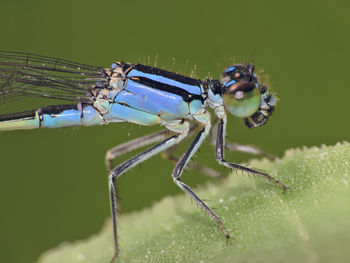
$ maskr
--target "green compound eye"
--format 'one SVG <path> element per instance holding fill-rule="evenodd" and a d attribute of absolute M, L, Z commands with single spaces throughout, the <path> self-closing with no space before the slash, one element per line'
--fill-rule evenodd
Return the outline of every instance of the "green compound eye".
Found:
<path fill-rule="evenodd" d="M 259 109 L 261 101 L 261 96 L 259 90 L 254 83 L 249 82 L 245 81 L 240 81 L 229 86 L 226 90 L 224 94 L 224 103 L 227 110 L 232 114 L 238 117 L 246 118 L 252 115 Z"/>

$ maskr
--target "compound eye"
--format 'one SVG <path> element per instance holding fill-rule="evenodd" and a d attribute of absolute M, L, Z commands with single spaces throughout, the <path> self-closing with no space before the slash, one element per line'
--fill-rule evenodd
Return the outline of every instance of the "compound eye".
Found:
<path fill-rule="evenodd" d="M 224 103 L 227 110 L 232 114 L 238 117 L 246 118 L 252 115 L 259 109 L 261 101 L 261 96 L 259 90 L 253 82 L 244 81 L 240 81 L 235 83 L 231 85 L 225 90 L 224 95 Z"/>

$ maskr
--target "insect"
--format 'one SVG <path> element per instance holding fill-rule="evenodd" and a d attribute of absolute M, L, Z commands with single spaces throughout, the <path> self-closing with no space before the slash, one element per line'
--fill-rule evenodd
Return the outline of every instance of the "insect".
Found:
<path fill-rule="evenodd" d="M 266 123 L 275 106 L 275 99 L 266 86 L 260 83 L 252 64 L 235 64 L 227 68 L 222 75 L 221 81 L 209 79 L 199 80 L 145 65 L 116 62 L 109 68 L 86 65 L 66 60 L 20 52 L 0 51 L 0 104 L 31 97 L 39 97 L 64 101 L 64 104 L 44 107 L 24 112 L 0 115 L 0 130 L 32 129 L 37 128 L 57 128 L 71 126 L 84 126 L 99 125 L 117 122 L 128 122 L 143 125 L 162 125 L 164 130 L 129 141 L 109 150 L 106 155 L 106 162 L 109 173 L 109 190 L 113 227 L 115 252 L 111 261 L 112 263 L 118 255 L 119 249 L 117 234 L 117 212 L 116 179 L 134 166 L 159 153 L 164 153 L 167 158 L 177 162 L 171 175 L 175 184 L 195 201 L 217 224 L 228 239 L 229 235 L 218 216 L 181 180 L 182 172 L 211 130 L 211 116 L 209 110 L 213 111 L 216 119 L 215 128 L 216 159 L 220 165 L 254 174 L 266 178 L 284 189 L 286 186 L 266 173 L 227 161 L 224 159 L 225 136 L 227 121 L 226 112 L 243 119 L 248 128 L 258 127 Z M 120 155 L 150 144 L 154 145 L 114 168 L 111 162 Z M 195 132 L 194 139 L 184 154 L 178 159 L 171 154 L 175 146 L 184 139 Z M 226 144 L 233 148 L 252 153 L 260 153 L 255 147 Z"/>

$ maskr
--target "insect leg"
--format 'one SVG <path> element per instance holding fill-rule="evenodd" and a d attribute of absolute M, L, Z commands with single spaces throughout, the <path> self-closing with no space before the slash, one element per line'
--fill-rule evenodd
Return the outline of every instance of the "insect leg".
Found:
<path fill-rule="evenodd" d="M 216 178 L 221 177 L 221 173 L 209 167 L 190 160 L 188 165 L 187 168 L 191 170 L 196 170 L 203 174 L 204 174 L 210 177 L 214 177 Z M 163 152 L 162 151 L 161 157 L 171 162 L 176 163 L 179 161 L 179 158 L 174 155 L 174 153 L 176 150 L 178 146 L 178 144 L 177 144 Z M 189 138 L 201 127 L 197 124 L 195 124 L 190 127 L 189 135 L 185 138 Z"/>
<path fill-rule="evenodd" d="M 116 179 L 130 169 L 138 164 L 163 151 L 169 148 L 178 143 L 182 140 L 188 135 L 189 127 L 188 122 L 184 122 L 178 125 L 177 129 L 181 133 L 169 137 L 157 144 L 137 155 L 117 166 L 117 167 L 110 171 L 109 176 L 109 188 L 111 211 L 112 215 L 113 229 L 115 248 L 115 252 L 110 262 L 113 263 L 117 257 L 119 253 L 119 248 L 117 234 L 117 202 L 115 182 Z"/>
<path fill-rule="evenodd" d="M 243 166 L 230 162 L 225 161 L 224 156 L 224 147 L 225 143 L 224 141 L 226 129 L 226 115 L 225 117 L 219 120 L 218 128 L 217 132 L 216 149 L 216 159 L 219 163 L 220 164 L 227 167 L 244 171 L 252 173 L 265 178 L 279 186 L 285 190 L 287 189 L 287 186 L 282 183 L 268 174 L 260 171 Z"/>
<path fill-rule="evenodd" d="M 142 147 L 164 140 L 169 132 L 168 130 L 164 130 L 157 132 L 138 138 L 132 140 L 118 145 L 107 151 L 105 158 L 105 162 L 108 173 L 112 170 L 113 166 L 113 160 L 118 157 L 122 155 Z"/>
<path fill-rule="evenodd" d="M 223 232 L 227 238 L 230 238 L 220 219 L 217 215 L 215 215 L 207 205 L 191 190 L 189 186 L 188 186 L 180 180 L 183 170 L 191 158 L 201 145 L 208 134 L 211 126 L 210 121 L 210 116 L 207 112 L 205 118 L 204 116 L 205 122 L 205 126 L 197 135 L 189 147 L 177 163 L 172 173 L 173 180 L 185 193 L 189 194 L 192 199 L 199 205 L 203 208 L 205 212 L 217 222 L 220 228 Z"/>
<path fill-rule="evenodd" d="M 225 149 L 230 150 L 228 151 L 233 151 L 245 153 L 259 156 L 263 156 L 271 160 L 275 159 L 276 157 L 270 153 L 266 152 L 258 147 L 251 145 L 244 145 L 233 142 L 225 142 Z M 211 130 L 211 137 L 210 142 L 214 147 L 216 144 L 216 137 L 218 128 L 218 124 L 216 121 Z"/>

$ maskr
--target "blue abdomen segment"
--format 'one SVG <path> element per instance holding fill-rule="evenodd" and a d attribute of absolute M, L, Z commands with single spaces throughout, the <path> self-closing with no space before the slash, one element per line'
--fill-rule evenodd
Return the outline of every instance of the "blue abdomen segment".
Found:
<path fill-rule="evenodd" d="M 39 128 L 39 117 L 37 113 L 37 111 L 33 110 L 32 111 L 20 112 L 15 114 L 1 115 L 0 118 L 0 130 L 11 130 L 28 129 L 32 129 Z"/>
<path fill-rule="evenodd" d="M 71 126 L 90 126 L 94 125 L 103 124 L 104 120 L 94 107 L 90 105 L 79 104 L 77 105 L 64 105 L 50 106 L 31 111 L 20 113 L 13 114 L 9 115 L 4 115 L 0 117 L 0 130 L 13 130 L 24 129 L 47 128 L 57 128 Z"/>
<path fill-rule="evenodd" d="M 38 110 L 41 118 L 40 123 L 40 127 L 47 128 L 56 128 L 74 126 L 89 126 L 101 124 L 104 122 L 101 116 L 96 110 L 95 108 L 90 105 L 72 105 L 67 107 L 67 109 L 63 109 L 59 107 L 55 106 Z"/>
<path fill-rule="evenodd" d="M 80 121 L 81 113 L 78 109 L 76 105 L 71 105 L 71 107 L 51 107 L 43 108 L 38 110 L 39 122 L 39 127 L 48 128 L 54 128 L 80 125 Z"/>

